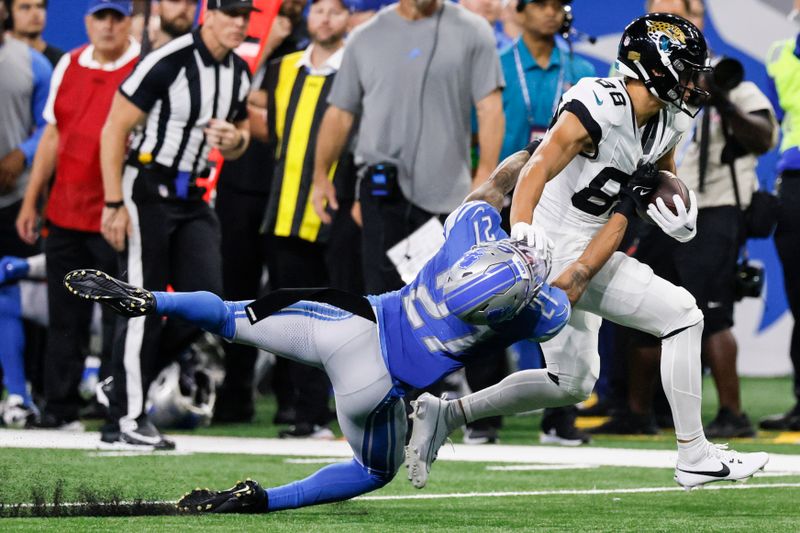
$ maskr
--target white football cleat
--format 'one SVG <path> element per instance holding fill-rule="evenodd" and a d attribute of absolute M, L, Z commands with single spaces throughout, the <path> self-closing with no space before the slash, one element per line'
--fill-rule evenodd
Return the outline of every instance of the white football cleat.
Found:
<path fill-rule="evenodd" d="M 415 401 L 410 402 L 413 410 L 409 418 L 414 419 L 411 437 L 409 443 L 405 448 L 405 461 L 408 472 L 408 478 L 414 487 L 420 489 L 426 485 L 431 466 L 437 457 L 438 450 L 447 439 L 449 432 L 445 419 L 447 402 L 428 393 L 424 393 Z"/>
<path fill-rule="evenodd" d="M 728 449 L 727 444 L 716 444 L 708 443 L 706 456 L 695 464 L 684 463 L 679 459 L 676 466 L 674 478 L 677 483 L 688 490 L 709 483 L 723 481 L 743 481 L 749 478 L 756 472 L 763 469 L 770 458 L 766 452 L 741 453 Z"/>

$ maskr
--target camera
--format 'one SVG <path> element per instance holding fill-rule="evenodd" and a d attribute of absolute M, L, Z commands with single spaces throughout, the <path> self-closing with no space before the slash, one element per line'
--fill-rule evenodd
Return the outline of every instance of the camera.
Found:
<path fill-rule="evenodd" d="M 735 58 L 723 56 L 714 61 L 712 73 L 714 86 L 724 91 L 729 91 L 737 87 L 744 80 L 744 68 L 741 62 Z"/>
<path fill-rule="evenodd" d="M 735 292 L 736 302 L 746 297 L 750 297 L 757 298 L 761 296 L 764 285 L 764 275 L 765 271 L 763 266 L 750 262 L 746 259 L 738 262 L 735 277 Z"/>

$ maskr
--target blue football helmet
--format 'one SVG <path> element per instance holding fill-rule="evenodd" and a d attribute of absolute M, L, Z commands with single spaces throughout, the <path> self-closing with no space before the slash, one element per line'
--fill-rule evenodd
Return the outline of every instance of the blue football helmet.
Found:
<path fill-rule="evenodd" d="M 550 270 L 550 257 L 541 257 L 538 252 L 523 241 L 504 240 L 482 243 L 472 247 L 447 273 L 443 286 L 444 300 L 449 312 L 470 324 L 481 325 L 491 325 L 511 319 L 533 300 L 546 280 Z"/>

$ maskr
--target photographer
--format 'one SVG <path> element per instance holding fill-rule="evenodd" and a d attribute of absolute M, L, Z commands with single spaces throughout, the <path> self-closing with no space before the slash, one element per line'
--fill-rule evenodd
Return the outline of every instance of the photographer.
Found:
<path fill-rule="evenodd" d="M 710 97 L 707 105 L 695 121 L 695 126 L 676 150 L 677 174 L 690 190 L 697 191 L 698 213 L 697 236 L 688 243 L 679 244 L 647 226 L 641 234 L 636 257 L 651 266 L 656 274 L 686 288 L 695 298 L 705 317 L 702 348 L 704 363 L 710 367 L 718 392 L 719 410 L 714 420 L 707 425 L 705 432 L 709 438 L 752 437 L 756 432 L 740 405 L 739 381 L 736 369 L 737 344 L 731 331 L 736 294 L 734 281 L 740 249 L 746 237 L 741 210 L 746 209 L 757 186 L 756 157 L 774 147 L 777 141 L 777 123 L 771 103 L 753 82 L 743 81 L 744 72 L 740 62 L 729 58 L 712 59 L 714 73 L 705 80 Z M 594 432 L 600 433 L 652 433 L 656 431 L 651 419 L 652 383 L 657 371 L 660 352 L 658 339 L 635 333 L 631 338 L 632 347 L 628 356 L 629 379 L 628 406 L 631 412 L 618 414 Z"/>

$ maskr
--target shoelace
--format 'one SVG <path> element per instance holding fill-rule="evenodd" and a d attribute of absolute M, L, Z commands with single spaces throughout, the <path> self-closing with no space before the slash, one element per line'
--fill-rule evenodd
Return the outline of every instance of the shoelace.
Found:
<path fill-rule="evenodd" d="M 728 443 L 718 444 L 709 443 L 709 454 L 721 460 L 732 462 L 737 459 L 738 453 L 735 451 L 729 449 Z"/>

